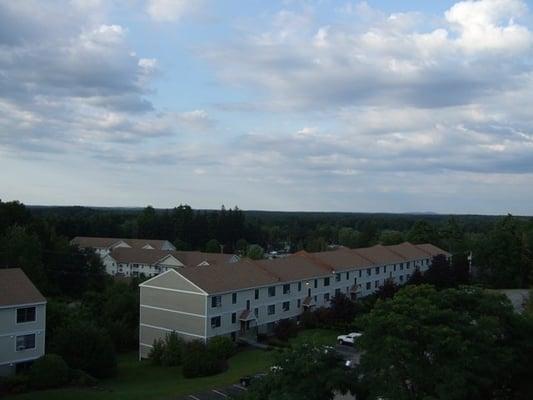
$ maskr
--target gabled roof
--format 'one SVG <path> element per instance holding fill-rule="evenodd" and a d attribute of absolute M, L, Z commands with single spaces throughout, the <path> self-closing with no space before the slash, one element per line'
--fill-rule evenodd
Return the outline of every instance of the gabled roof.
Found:
<path fill-rule="evenodd" d="M 296 254 L 288 257 L 276 259 L 254 261 L 254 263 L 267 272 L 279 278 L 279 281 L 285 281 L 287 282 L 306 279 L 323 276 L 328 276 L 332 274 L 331 268 L 316 260 L 301 253 Z"/>
<path fill-rule="evenodd" d="M 387 246 L 388 249 L 398 254 L 407 259 L 411 260 L 424 259 L 428 257 L 427 253 L 418 247 L 408 242 L 404 242 L 397 245 L 393 245 Z M 443 250 L 438 250 L 441 252 Z"/>
<path fill-rule="evenodd" d="M 451 253 L 448 252 L 443 250 L 432 244 L 426 243 L 428 244 L 419 244 L 415 246 L 420 249 L 432 257 L 437 255 L 442 254 L 446 256 L 451 256 Z"/>
<path fill-rule="evenodd" d="M 91 237 L 77 236 L 71 240 L 71 243 L 77 245 L 81 248 L 109 248 L 122 242 L 123 242 L 132 248 L 141 249 L 147 245 L 156 249 L 162 250 L 164 246 L 169 244 L 173 247 L 169 241 L 165 240 L 143 239 L 110 238 L 102 237 Z"/>
<path fill-rule="evenodd" d="M 219 264 L 203 267 L 187 267 L 179 269 L 177 272 L 208 293 L 218 293 L 235 290 L 263 286 L 278 283 L 280 279 L 268 272 L 249 260 L 243 260 L 235 263 Z"/>
<path fill-rule="evenodd" d="M 342 248 L 335 250 L 309 254 L 315 259 L 319 260 L 323 263 L 328 265 L 329 267 L 338 272 L 346 270 L 361 268 L 365 268 L 374 265 L 370 260 L 365 258 L 354 250 L 346 248 Z"/>
<path fill-rule="evenodd" d="M 197 266 L 206 261 L 209 265 L 218 264 L 233 262 L 235 255 L 231 254 L 206 253 L 194 251 L 183 251 L 161 250 L 152 249 L 132 248 L 117 247 L 111 251 L 110 255 L 117 263 L 127 263 L 152 264 L 159 262 L 166 257 L 170 256 L 174 258 L 184 265 L 189 266 Z"/>
<path fill-rule="evenodd" d="M 389 246 L 376 245 L 371 247 L 354 249 L 355 252 L 364 258 L 370 260 L 373 265 L 377 265 L 388 264 L 394 263 L 403 262 L 407 260 L 406 258 L 392 251 L 387 248 Z"/>
<path fill-rule="evenodd" d="M 29 304 L 42 303 L 47 302 L 44 297 L 34 285 L 21 268 L 10 268 L 8 269 L 0 269 L 0 307 Z"/>

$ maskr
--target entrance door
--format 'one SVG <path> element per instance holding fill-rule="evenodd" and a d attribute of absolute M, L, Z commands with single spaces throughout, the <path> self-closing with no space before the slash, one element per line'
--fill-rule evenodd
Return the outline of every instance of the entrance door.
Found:
<path fill-rule="evenodd" d="M 309 287 L 308 292 L 308 297 L 311 297 L 311 290 Z"/>

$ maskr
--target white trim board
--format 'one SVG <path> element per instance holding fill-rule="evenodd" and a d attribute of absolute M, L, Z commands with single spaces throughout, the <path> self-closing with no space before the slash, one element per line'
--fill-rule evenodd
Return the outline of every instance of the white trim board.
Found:
<path fill-rule="evenodd" d="M 181 314 L 191 316 L 202 318 L 206 318 L 206 316 L 200 314 L 192 313 L 181 311 L 174 310 L 165 308 L 141 304 L 140 307 L 145 308 L 168 312 L 179 314 Z"/>
<path fill-rule="evenodd" d="M 185 290 L 169 288 L 162 287 L 149 285 L 145 285 L 141 286 L 144 288 L 157 289 L 157 290 L 170 291 L 180 293 L 197 295 L 202 296 L 207 296 L 207 294 L 203 293 L 201 293 Z"/>
<path fill-rule="evenodd" d="M 190 333 L 168 328 L 157 326 L 141 323 L 140 322 L 140 326 L 149 328 L 156 329 L 168 332 L 175 332 L 184 335 L 201 338 L 204 339 L 204 336 Z"/>

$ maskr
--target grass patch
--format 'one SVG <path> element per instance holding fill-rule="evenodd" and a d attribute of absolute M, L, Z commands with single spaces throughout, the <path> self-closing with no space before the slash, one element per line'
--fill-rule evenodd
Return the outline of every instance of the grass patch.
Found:
<path fill-rule="evenodd" d="M 114 378 L 101 381 L 99 388 L 68 388 L 31 392 L 11 397 L 15 400 L 111 400 L 134 400 L 169 399 L 176 396 L 205 391 L 214 388 L 227 386 L 237 382 L 242 376 L 256 373 L 267 370 L 271 364 L 272 356 L 269 352 L 254 349 L 239 352 L 229 360 L 229 370 L 215 376 L 187 379 L 182 376 L 180 367 L 174 367 L 170 368 L 151 365 L 148 361 L 138 362 L 136 353 L 129 353 L 119 357 L 118 375 Z"/>
<path fill-rule="evenodd" d="M 297 337 L 289 339 L 289 342 L 294 345 L 298 344 L 311 343 L 319 345 L 335 345 L 337 336 L 341 334 L 338 331 L 326 329 L 308 329 L 299 332 Z"/>

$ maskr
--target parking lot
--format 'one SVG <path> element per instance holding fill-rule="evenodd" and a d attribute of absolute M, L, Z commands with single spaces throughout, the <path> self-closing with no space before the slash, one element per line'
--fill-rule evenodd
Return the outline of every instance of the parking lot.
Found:
<path fill-rule="evenodd" d="M 238 398 L 238 396 L 243 394 L 247 389 L 240 385 L 236 384 L 228 387 L 214 389 L 202 393 L 192 394 L 194 395 L 181 396 L 175 400 L 213 400 L 234 399 Z"/>
<path fill-rule="evenodd" d="M 218 388 L 203 392 L 179 397 L 173 400 L 212 400 L 235 399 L 241 395 L 248 389 L 238 384 L 234 384 L 234 385 L 222 388 Z M 352 346 L 337 344 L 334 348 L 344 360 L 349 360 L 358 365 L 360 358 L 360 353 Z M 343 398 L 350 399 L 354 397 L 345 397 L 339 395 L 339 399 Z"/>

